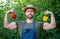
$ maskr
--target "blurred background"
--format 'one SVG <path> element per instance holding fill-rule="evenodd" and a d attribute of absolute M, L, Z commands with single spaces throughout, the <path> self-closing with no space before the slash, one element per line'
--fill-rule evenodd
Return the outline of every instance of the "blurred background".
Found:
<path fill-rule="evenodd" d="M 6 11 L 11 9 L 14 8 L 14 12 L 17 14 L 17 18 L 16 19 L 12 19 L 10 14 L 9 17 L 9 22 L 16 21 L 24 21 L 26 18 L 22 11 L 22 8 L 26 6 L 27 4 L 31 4 L 38 8 L 39 9 L 38 14 L 37 12 L 34 18 L 35 21 L 43 21 L 44 12 L 47 10 L 52 11 L 54 14 L 56 20 L 57 26 L 55 29 L 51 30 L 46 30 L 48 31 L 41 30 L 40 37 L 40 39 L 60 39 L 60 0 L 0 0 L 0 39 L 19 39 L 19 36 L 18 31 L 19 33 L 18 29 L 14 30 L 12 30 L 4 29 L 3 25 L 4 27 L 3 23 L 4 25 L 4 19 Z M 50 21 L 50 16 L 48 21 L 49 23 Z"/>

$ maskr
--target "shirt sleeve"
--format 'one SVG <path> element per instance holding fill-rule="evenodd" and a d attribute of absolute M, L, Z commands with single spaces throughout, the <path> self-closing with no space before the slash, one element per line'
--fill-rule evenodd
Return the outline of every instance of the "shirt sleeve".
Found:
<path fill-rule="evenodd" d="M 38 22 L 38 28 L 39 26 L 42 30 L 43 28 L 43 22 Z"/>
<path fill-rule="evenodd" d="M 43 28 L 43 22 L 38 22 L 37 25 L 38 25 L 37 28 L 37 37 L 38 37 L 41 35 L 39 34 L 40 32 Z"/>
<path fill-rule="evenodd" d="M 22 30 L 22 26 L 21 28 L 23 21 L 17 21 L 16 23 L 19 36 L 21 37 L 22 35 L 21 36 L 22 32 L 21 34 Z"/>

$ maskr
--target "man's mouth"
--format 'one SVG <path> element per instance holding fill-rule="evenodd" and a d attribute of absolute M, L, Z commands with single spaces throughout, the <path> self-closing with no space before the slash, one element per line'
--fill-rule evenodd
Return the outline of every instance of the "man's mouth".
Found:
<path fill-rule="evenodd" d="M 33 15 L 28 15 L 27 17 L 30 19 L 34 18 L 33 17 Z"/>

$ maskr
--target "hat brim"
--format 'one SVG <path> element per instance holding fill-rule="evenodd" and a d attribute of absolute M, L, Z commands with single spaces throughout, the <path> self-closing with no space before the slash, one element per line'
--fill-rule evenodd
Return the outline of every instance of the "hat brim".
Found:
<path fill-rule="evenodd" d="M 21 11 L 26 12 L 27 9 L 33 9 L 35 11 L 33 12 L 38 12 L 38 9 L 35 7 L 25 7 L 21 9 L 23 10 Z"/>

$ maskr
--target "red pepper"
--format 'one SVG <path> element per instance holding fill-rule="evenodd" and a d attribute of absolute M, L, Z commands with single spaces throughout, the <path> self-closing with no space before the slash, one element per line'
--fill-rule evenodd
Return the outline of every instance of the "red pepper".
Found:
<path fill-rule="evenodd" d="M 13 20 L 14 19 L 16 18 L 16 15 L 13 11 L 11 15 Z"/>

